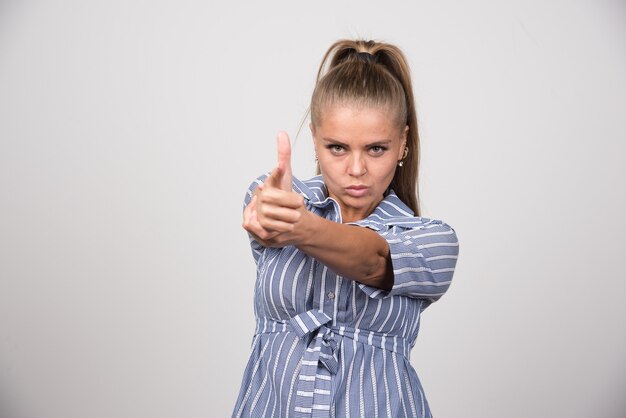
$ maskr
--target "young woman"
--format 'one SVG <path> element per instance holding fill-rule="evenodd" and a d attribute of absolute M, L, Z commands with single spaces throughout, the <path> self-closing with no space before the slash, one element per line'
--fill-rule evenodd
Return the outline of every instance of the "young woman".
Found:
<path fill-rule="evenodd" d="M 455 231 L 443 221 L 420 217 L 417 189 L 419 146 L 417 123 L 409 69 L 402 52 L 393 45 L 368 41 L 338 41 L 330 47 L 322 62 L 311 103 L 311 128 L 318 164 L 318 176 L 304 182 L 291 176 L 289 140 L 284 132 L 278 136 L 278 165 L 269 175 L 261 176 L 251 185 L 245 198 L 243 226 L 248 233 L 257 270 L 254 301 L 257 324 L 251 352 L 233 417 L 431 417 L 431 413 L 418 378 L 408 359 L 417 337 L 421 312 L 445 293 L 451 282 L 459 248 Z"/>

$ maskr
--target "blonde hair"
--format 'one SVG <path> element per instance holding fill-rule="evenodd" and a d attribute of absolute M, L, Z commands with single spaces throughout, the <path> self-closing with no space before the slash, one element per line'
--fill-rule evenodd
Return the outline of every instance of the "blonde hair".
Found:
<path fill-rule="evenodd" d="M 310 109 L 312 126 L 317 126 L 323 115 L 323 111 L 333 105 L 344 104 L 362 106 L 385 107 L 395 112 L 396 120 L 400 129 L 409 128 L 406 145 L 409 150 L 402 167 L 397 167 L 390 186 L 404 203 L 412 209 L 416 216 L 420 216 L 418 184 L 419 160 L 419 139 L 416 113 L 409 68 L 406 58 L 399 48 L 387 43 L 359 40 L 339 40 L 332 45 L 324 56 L 319 68 L 316 85 L 312 97 Z"/>

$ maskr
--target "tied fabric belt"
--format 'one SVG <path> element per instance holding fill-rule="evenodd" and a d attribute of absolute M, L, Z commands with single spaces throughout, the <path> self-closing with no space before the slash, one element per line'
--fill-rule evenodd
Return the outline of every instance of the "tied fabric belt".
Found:
<path fill-rule="evenodd" d="M 301 338 L 307 336 L 311 337 L 303 357 L 296 385 L 296 392 L 294 409 L 296 418 L 323 417 L 329 417 L 332 403 L 332 395 L 331 376 L 336 374 L 340 370 L 339 358 L 342 338 L 349 338 L 356 349 L 357 342 L 393 352 L 404 356 L 408 359 L 411 347 L 407 340 L 399 336 L 391 336 L 372 331 L 342 326 L 331 326 L 332 318 L 320 310 L 310 310 L 286 320 L 277 321 L 270 318 L 257 318 L 257 326 L 256 333 L 294 332 Z"/>

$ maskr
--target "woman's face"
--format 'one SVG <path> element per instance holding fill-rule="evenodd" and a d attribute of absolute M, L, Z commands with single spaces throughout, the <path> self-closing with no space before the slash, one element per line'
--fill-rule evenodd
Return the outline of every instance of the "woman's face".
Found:
<path fill-rule="evenodd" d="M 342 213 L 342 222 L 352 222 L 367 217 L 383 199 L 383 194 L 391 183 L 399 160 L 402 159 L 408 131 L 408 126 L 401 129 L 397 126 L 394 113 L 385 108 L 336 105 L 322 110 L 322 116 L 316 126 L 311 125 L 315 148 L 321 172 L 328 190 L 329 195 L 339 203 Z"/>

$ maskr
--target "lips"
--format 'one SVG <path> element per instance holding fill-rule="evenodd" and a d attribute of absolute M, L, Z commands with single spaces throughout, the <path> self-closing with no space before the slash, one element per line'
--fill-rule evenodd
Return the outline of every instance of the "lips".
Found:
<path fill-rule="evenodd" d="M 361 197 L 367 194 L 368 190 L 368 187 L 363 185 L 356 185 L 354 186 L 350 186 L 346 188 L 346 193 L 351 196 L 354 197 Z"/>

